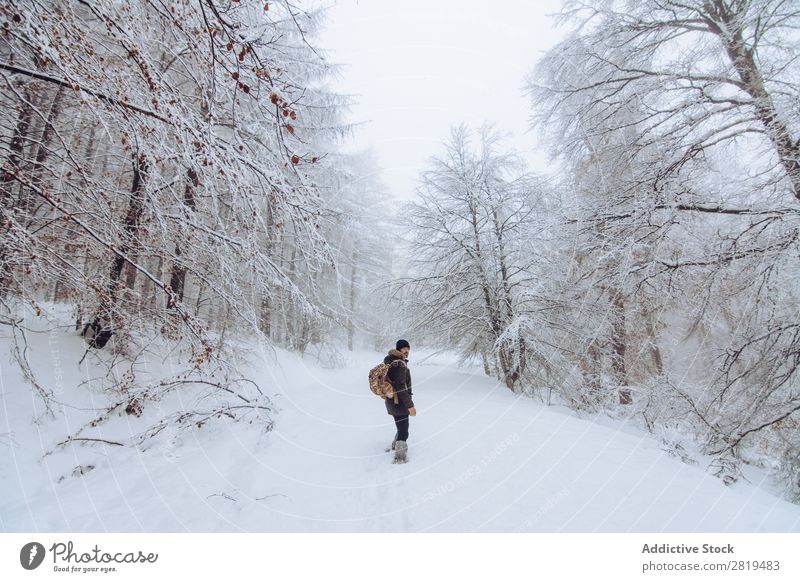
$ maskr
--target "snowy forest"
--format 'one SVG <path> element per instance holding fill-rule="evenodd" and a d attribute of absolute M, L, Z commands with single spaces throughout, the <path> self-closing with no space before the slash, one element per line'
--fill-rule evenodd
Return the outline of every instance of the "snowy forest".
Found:
<path fill-rule="evenodd" d="M 326 22 L 326 9 L 283 0 L 2 0 L 0 44 L 0 327 L 9 347 L 2 366 L 14 365 L 35 401 L 37 423 L 62 417 L 71 390 L 92 390 L 95 408 L 76 425 L 63 426 L 46 455 L 82 441 L 102 446 L 97 430 L 118 418 L 147 421 L 118 446 L 143 448 L 171 430 L 203 431 L 206 425 L 247 422 L 270 428 L 280 422 L 270 380 L 248 371 L 252 359 L 287 350 L 335 371 L 354 349 L 379 350 L 406 336 L 414 348 L 450 352 L 523 401 L 565 407 L 577 414 L 623 420 L 657 438 L 681 462 L 696 463 L 687 442 L 711 463 L 703 469 L 729 487 L 739 482 L 747 465 L 767 470 L 788 502 L 800 503 L 800 2 L 792 0 L 565 0 L 556 20 L 567 34 L 542 56 L 518 54 L 529 70 L 523 86 L 532 132 L 541 140 L 555 171 L 536 172 L 485 110 L 484 125 L 457 124 L 430 150 L 410 203 L 393 202 L 370 151 L 351 152 L 340 144 L 356 131 L 345 115 L 358 103 L 331 87 L 340 70 L 316 39 Z M 51 355 L 31 349 L 32 335 L 57 328 L 80 340 L 81 349 L 66 365 L 82 367 L 80 388 L 43 381 L 37 364 L 52 365 Z M 157 403 L 177 394 L 181 408 L 163 413 Z M 0 447 L 15 440 L 0 424 Z"/>

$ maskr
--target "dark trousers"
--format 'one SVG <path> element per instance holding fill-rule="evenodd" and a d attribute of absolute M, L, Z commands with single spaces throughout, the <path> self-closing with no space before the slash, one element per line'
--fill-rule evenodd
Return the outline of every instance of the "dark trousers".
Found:
<path fill-rule="evenodd" d="M 396 425 L 397 431 L 395 436 L 394 441 L 407 441 L 409 434 L 409 415 L 392 415 L 394 419 Z"/>

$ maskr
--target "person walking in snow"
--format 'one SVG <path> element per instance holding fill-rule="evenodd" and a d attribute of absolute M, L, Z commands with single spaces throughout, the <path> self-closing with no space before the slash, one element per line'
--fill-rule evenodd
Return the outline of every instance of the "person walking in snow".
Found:
<path fill-rule="evenodd" d="M 401 339 L 396 342 L 395 348 L 390 350 L 383 361 L 390 366 L 387 375 L 387 379 L 391 383 L 397 397 L 398 403 L 392 398 L 385 398 L 387 411 L 394 419 L 396 427 L 396 433 L 390 449 L 395 451 L 394 463 L 406 463 L 407 443 L 409 432 L 409 416 L 416 416 L 416 410 L 412 397 L 412 386 L 410 372 L 408 368 L 408 355 L 410 351 L 410 346 L 408 341 Z"/>

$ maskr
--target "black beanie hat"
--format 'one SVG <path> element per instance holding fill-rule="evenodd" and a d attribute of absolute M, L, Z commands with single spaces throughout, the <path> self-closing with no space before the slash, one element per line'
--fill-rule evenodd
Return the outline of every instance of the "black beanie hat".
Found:
<path fill-rule="evenodd" d="M 396 343 L 396 349 L 399 350 L 404 347 L 406 347 L 410 348 L 409 342 L 404 339 L 399 339 Z"/>

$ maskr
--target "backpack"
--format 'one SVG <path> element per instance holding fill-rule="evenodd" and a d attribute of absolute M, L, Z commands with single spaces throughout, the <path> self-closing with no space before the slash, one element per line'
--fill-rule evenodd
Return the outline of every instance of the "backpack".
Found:
<path fill-rule="evenodd" d="M 395 360 L 389 364 L 382 362 L 371 369 L 368 376 L 369 380 L 369 386 L 372 393 L 379 396 L 383 399 L 389 398 L 393 398 L 395 404 L 400 403 L 392 385 L 387 376 L 390 368 L 395 362 L 402 362 L 402 360 Z"/>

